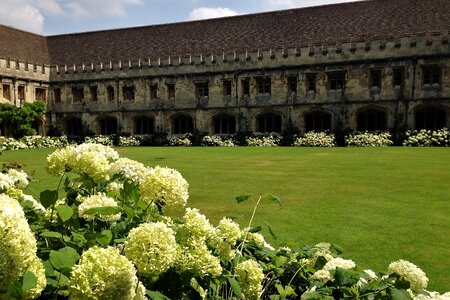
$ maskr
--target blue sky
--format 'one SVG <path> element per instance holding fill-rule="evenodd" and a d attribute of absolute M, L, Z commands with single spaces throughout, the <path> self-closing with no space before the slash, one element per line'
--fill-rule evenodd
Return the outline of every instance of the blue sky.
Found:
<path fill-rule="evenodd" d="M 353 0 L 0 0 L 0 23 L 44 35 L 49 35 L 106 29 L 156 24 L 177 22 L 191 20 L 283 9 L 311 6 L 352 1 Z"/>

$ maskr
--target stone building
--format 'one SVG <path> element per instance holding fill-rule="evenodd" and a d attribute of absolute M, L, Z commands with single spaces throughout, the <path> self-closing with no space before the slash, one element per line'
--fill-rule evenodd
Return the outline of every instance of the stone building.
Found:
<path fill-rule="evenodd" d="M 199 131 L 211 134 L 228 134 L 240 131 L 281 132 L 291 123 L 302 131 L 350 129 L 363 130 L 435 129 L 450 126 L 450 0 L 373 0 L 366 1 L 245 15 L 217 19 L 50 36 L 45 37 L 0 25 L 0 102 L 20 106 L 26 101 L 45 101 L 48 106 L 46 126 L 52 125 L 67 135 L 80 135 L 83 127 L 104 135 L 117 133 L 150 134 L 158 131 L 176 134 Z M 8 132 L 3 124 L 2 133 Z"/>

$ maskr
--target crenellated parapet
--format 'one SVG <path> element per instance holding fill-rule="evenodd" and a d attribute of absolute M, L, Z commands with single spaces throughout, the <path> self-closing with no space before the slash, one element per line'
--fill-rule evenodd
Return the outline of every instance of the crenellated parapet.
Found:
<path fill-rule="evenodd" d="M 399 60 L 412 59 L 434 59 L 447 59 L 450 55 L 449 39 L 450 33 L 436 33 L 417 36 L 386 39 L 340 41 L 327 44 L 310 44 L 297 47 L 280 47 L 272 49 L 262 49 L 255 51 L 212 53 L 205 53 L 163 57 L 156 59 L 143 58 L 136 61 L 125 59 L 117 61 L 95 62 L 89 62 L 79 65 L 75 64 L 69 65 L 51 65 L 51 80 L 87 80 L 91 78 L 130 77 L 176 75 L 188 74 L 244 71 L 284 68 L 284 69 L 315 66 L 326 66 L 331 68 L 336 65 L 358 63 L 368 64 L 388 61 L 392 64 Z"/>

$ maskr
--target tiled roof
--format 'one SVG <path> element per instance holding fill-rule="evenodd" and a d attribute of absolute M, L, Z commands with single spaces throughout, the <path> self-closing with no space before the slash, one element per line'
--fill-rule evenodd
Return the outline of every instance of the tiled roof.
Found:
<path fill-rule="evenodd" d="M 6 26 L 0 25 L 0 58 L 5 58 L 18 59 L 22 61 L 28 61 L 29 63 L 50 64 L 50 59 L 47 42 L 47 38 L 42 36 Z"/>
<path fill-rule="evenodd" d="M 222 52 L 266 50 L 271 48 L 294 47 L 311 44 L 333 43 L 339 41 L 378 39 L 387 39 L 396 37 L 438 32 L 446 34 L 450 31 L 450 0 L 372 0 L 358 2 L 312 7 L 197 21 L 80 33 L 51 36 L 47 37 L 51 61 L 55 64 L 75 64 L 133 60 L 152 58 L 152 59 L 202 54 L 221 54 Z"/>

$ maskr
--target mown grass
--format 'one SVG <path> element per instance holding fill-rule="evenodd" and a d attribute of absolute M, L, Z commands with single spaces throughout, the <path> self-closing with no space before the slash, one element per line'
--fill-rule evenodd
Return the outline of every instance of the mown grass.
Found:
<path fill-rule="evenodd" d="M 189 206 L 199 208 L 215 223 L 223 216 L 233 217 L 243 225 L 247 224 L 253 207 L 252 203 L 236 204 L 235 197 L 241 194 L 253 194 L 255 198 L 268 193 L 281 197 L 283 204 L 283 209 L 269 201 L 261 203 L 254 224 L 264 225 L 264 221 L 268 222 L 278 236 L 279 240 L 267 239 L 278 246 L 285 242 L 301 245 L 326 241 L 342 246 L 345 250 L 344 255 L 366 268 L 385 271 L 390 262 L 401 258 L 414 262 L 426 272 L 430 279 L 429 289 L 443 292 L 450 289 L 450 243 L 450 150 L 446 148 L 334 148 L 328 149 L 310 148 L 117 148 L 122 156 L 138 160 L 150 166 L 159 165 L 178 169 L 190 184 L 190 195 Z M 37 196 L 40 190 L 56 187 L 57 179 L 46 175 L 44 168 L 46 155 L 53 150 L 36 149 L 4 152 L 0 159 L 4 161 L 15 161 L 24 165 L 25 170 L 34 173 L 33 177 L 38 180 L 29 187 L 29 192 Z"/>

